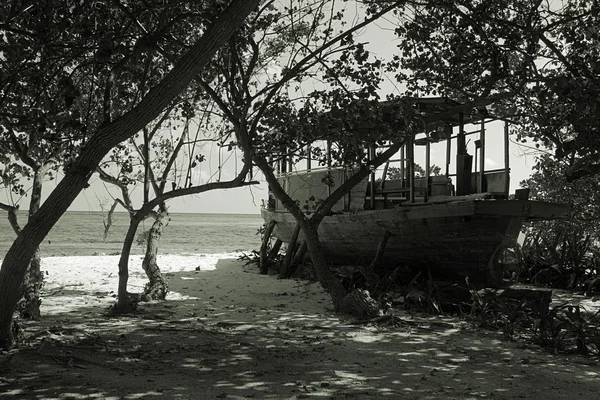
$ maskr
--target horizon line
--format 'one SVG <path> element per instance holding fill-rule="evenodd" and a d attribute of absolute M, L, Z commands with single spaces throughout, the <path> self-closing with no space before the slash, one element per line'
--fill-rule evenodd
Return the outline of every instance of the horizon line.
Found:
<path fill-rule="evenodd" d="M 169 212 L 169 214 L 196 214 L 219 215 L 247 215 L 260 216 L 260 213 L 255 213 L 233 212 L 204 212 L 182 211 L 176 211 L 172 212 Z M 87 212 L 96 213 L 102 213 L 102 210 L 68 210 L 64 212 L 67 213 L 73 212 L 82 213 Z M 120 210 L 118 211 L 115 210 L 114 213 L 128 214 L 128 212 Z M 18 212 L 28 212 L 28 209 L 19 209 Z M 104 211 L 107 213 L 109 211 Z"/>

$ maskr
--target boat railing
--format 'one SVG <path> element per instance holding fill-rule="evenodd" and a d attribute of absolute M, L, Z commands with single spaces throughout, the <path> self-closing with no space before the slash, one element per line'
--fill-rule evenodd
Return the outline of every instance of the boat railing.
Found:
<path fill-rule="evenodd" d="M 411 189 L 407 184 L 407 179 L 390 179 L 383 176 L 375 182 L 373 192 L 375 196 L 371 196 L 371 184 L 367 192 L 367 204 L 375 204 L 375 208 L 383 207 L 384 208 L 409 201 L 410 197 Z M 448 176 L 444 175 L 433 175 L 429 177 L 415 177 L 412 189 L 414 193 L 414 202 L 438 201 L 442 198 L 449 198 L 457 196 L 453 179 L 457 174 L 449 174 Z M 479 174 L 471 174 L 471 193 L 485 195 L 486 198 L 506 198 L 504 189 L 509 178 L 504 169 L 485 170 L 482 181 Z M 483 187 L 479 186 L 483 181 Z"/>
<path fill-rule="evenodd" d="M 376 176 L 375 180 L 371 177 L 367 178 L 341 199 L 333 208 L 333 212 L 354 211 L 369 208 L 387 208 L 399 204 L 415 202 L 420 203 L 455 197 L 456 193 L 454 182 L 457 174 L 441 175 L 433 175 L 429 177 L 415 177 L 411 188 L 408 184 L 408 179 L 391 179 L 380 172 L 385 171 L 385 166 Z M 289 171 L 277 174 L 279 182 L 287 193 L 294 198 L 305 211 L 311 212 L 340 185 L 347 179 L 351 171 L 341 166 L 333 167 L 324 166 L 315 168 Z M 482 178 L 474 172 L 471 176 L 471 193 L 480 193 L 493 198 L 505 198 L 504 189 L 509 178 L 504 169 L 486 170 Z M 268 202 L 268 209 L 285 211 L 281 202 L 273 198 Z M 411 189 L 413 194 L 411 202 Z M 483 187 L 478 186 L 483 182 Z"/>

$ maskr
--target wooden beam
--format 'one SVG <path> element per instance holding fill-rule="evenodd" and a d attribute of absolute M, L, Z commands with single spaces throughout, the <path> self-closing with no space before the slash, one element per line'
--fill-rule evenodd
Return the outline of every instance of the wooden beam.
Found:
<path fill-rule="evenodd" d="M 510 177 L 509 154 L 510 156 L 509 149 L 509 123 L 505 120 L 504 129 L 504 159 L 505 183 L 505 193 L 507 199 L 510 192 Z"/>
<path fill-rule="evenodd" d="M 401 147 L 400 152 L 400 173 L 402 185 L 404 188 L 406 184 L 405 179 L 405 162 L 406 164 L 405 155 L 405 151 L 406 145 L 405 145 Z"/>
<path fill-rule="evenodd" d="M 294 256 L 292 261 L 289 267 L 286 272 L 285 276 L 279 276 L 283 279 L 287 279 L 292 276 L 292 275 L 299 265 L 301 265 L 308 249 L 307 246 L 306 241 L 302 241 L 300 245 Z"/>
<path fill-rule="evenodd" d="M 391 160 L 388 160 L 385 164 L 383 169 L 381 183 L 379 189 L 380 190 L 384 190 L 386 184 L 389 167 Z M 385 209 L 387 208 L 388 198 L 387 193 L 382 196 L 384 197 L 383 202 L 383 208 Z"/>
<path fill-rule="evenodd" d="M 466 143 L 464 127 L 464 116 L 463 112 L 459 112 L 459 132 L 457 136 L 457 155 L 464 154 L 466 154 Z"/>
<path fill-rule="evenodd" d="M 485 118 L 482 118 L 481 122 L 480 141 L 480 154 L 479 179 L 478 177 L 479 185 L 479 192 L 482 193 L 485 191 L 484 185 L 485 183 L 485 129 Z"/>
<path fill-rule="evenodd" d="M 268 274 L 268 263 L 267 248 L 274 228 L 276 224 L 276 221 L 271 220 L 265 227 L 263 239 L 260 249 L 259 256 L 259 260 L 260 274 Z"/>
<path fill-rule="evenodd" d="M 370 175 L 369 182 L 369 187 L 371 195 L 370 196 L 370 208 L 371 210 L 375 209 L 375 173 L 373 170 Z M 368 150 L 368 159 L 370 163 L 374 158 L 375 156 L 375 150 L 374 146 L 370 146 Z"/>
<path fill-rule="evenodd" d="M 470 193 L 470 176 L 471 170 L 466 168 L 470 162 L 467 151 L 464 127 L 464 115 L 461 111 L 459 114 L 459 131 L 457 135 L 456 165 L 456 195 L 465 195 Z"/>
<path fill-rule="evenodd" d="M 407 174 L 408 172 L 409 190 L 409 202 L 414 203 L 415 199 L 415 190 L 414 167 L 414 141 L 411 137 L 407 142 L 407 151 L 408 159 L 407 163 L 408 169 Z"/>
<path fill-rule="evenodd" d="M 282 240 L 278 239 L 275 242 L 268 255 L 268 260 L 271 260 L 275 258 L 278 254 L 282 244 L 283 243 Z"/>
<path fill-rule="evenodd" d="M 431 155 L 430 142 L 431 141 L 427 140 L 426 145 L 425 175 L 426 175 L 425 180 L 425 191 L 423 195 L 425 203 L 428 199 L 429 190 L 430 164 L 431 163 L 430 156 Z M 426 138 L 429 139 L 429 133 L 426 133 Z"/>
<path fill-rule="evenodd" d="M 279 279 L 286 279 L 290 278 L 299 265 L 301 265 L 305 256 L 307 252 L 307 245 L 305 241 L 300 243 L 297 249 L 294 253 L 292 260 L 287 268 L 282 268 L 279 275 Z"/>
<path fill-rule="evenodd" d="M 284 261 L 279 274 L 280 278 L 283 278 L 287 276 L 294 254 L 300 231 L 300 225 L 297 223 L 293 232 L 289 243 L 288 243 L 285 256 Z"/>
<path fill-rule="evenodd" d="M 330 140 L 327 140 L 326 144 L 327 148 L 327 163 L 328 173 L 331 174 L 332 161 L 331 152 L 331 146 L 332 144 Z M 327 184 L 327 196 L 331 196 L 331 186 Z"/>
<path fill-rule="evenodd" d="M 451 135 L 452 129 L 450 126 L 450 136 L 449 134 L 447 138 L 446 155 L 446 178 L 449 178 L 450 174 L 451 152 Z"/>

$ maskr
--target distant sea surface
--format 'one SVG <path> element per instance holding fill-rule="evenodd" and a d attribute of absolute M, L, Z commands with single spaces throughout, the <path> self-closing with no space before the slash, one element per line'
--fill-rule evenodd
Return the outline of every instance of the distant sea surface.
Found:
<path fill-rule="evenodd" d="M 232 214 L 210 214 L 172 213 L 170 223 L 164 228 L 159 247 L 159 254 L 204 254 L 246 252 L 260 248 L 260 236 L 256 234 L 263 222 L 262 218 L 258 215 Z M 114 213 L 113 222 L 106 240 L 103 240 L 104 227 L 102 212 L 66 212 L 50 232 L 41 245 L 42 257 L 51 256 L 63 256 L 103 254 L 107 255 L 120 253 L 129 223 L 129 216 L 125 213 Z M 3 211 L 0 221 L 0 259 L 2 259 L 16 237 Z M 148 218 L 138 227 L 138 234 L 147 230 L 152 226 L 153 220 Z M 134 243 L 131 254 L 143 254 L 146 249 L 142 246 Z M 19 212 L 19 224 L 23 227 L 26 223 L 27 217 L 25 212 Z"/>

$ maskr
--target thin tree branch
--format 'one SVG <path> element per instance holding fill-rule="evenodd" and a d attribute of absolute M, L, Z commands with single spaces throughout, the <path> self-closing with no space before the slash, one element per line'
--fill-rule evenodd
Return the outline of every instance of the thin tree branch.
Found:
<path fill-rule="evenodd" d="M 101 180 L 107 183 L 114 185 L 120 189 L 123 197 L 122 202 L 120 199 L 116 199 L 130 214 L 134 213 L 134 209 L 128 189 L 127 185 L 120 180 L 107 173 L 103 168 L 99 167 L 96 170 L 98 173 Z"/>
<path fill-rule="evenodd" d="M 0 202 L 0 209 L 7 211 L 8 216 L 7 216 L 11 226 L 14 232 L 18 235 L 21 233 L 21 229 L 18 223 L 17 216 L 17 211 L 19 210 L 19 206 L 14 206 L 3 203 Z"/>
<path fill-rule="evenodd" d="M 287 71 L 280 81 L 275 85 L 274 85 L 266 96 L 256 114 L 249 132 L 255 132 L 261 117 L 267 109 L 271 100 L 285 84 L 295 77 L 298 72 L 302 70 L 303 66 L 313 59 L 317 54 L 339 42 L 344 38 L 375 21 L 392 10 L 401 5 L 404 1 L 395 1 L 392 5 L 385 7 L 380 11 L 367 18 L 361 23 L 342 33 L 330 40 L 326 43 L 306 56 L 295 65 Z"/>

